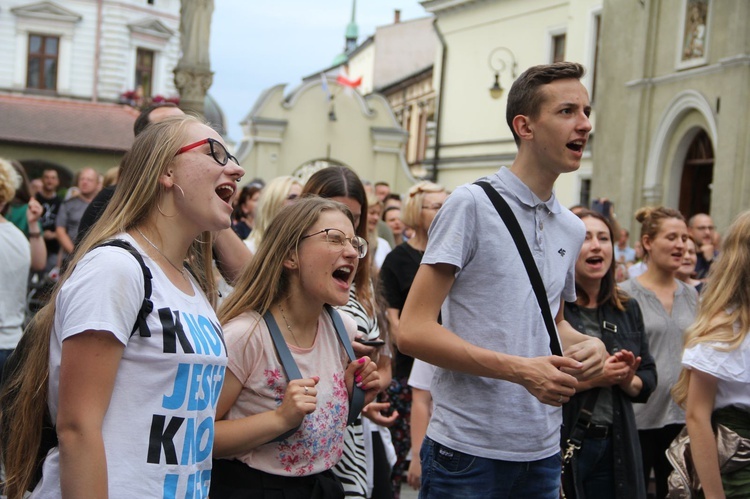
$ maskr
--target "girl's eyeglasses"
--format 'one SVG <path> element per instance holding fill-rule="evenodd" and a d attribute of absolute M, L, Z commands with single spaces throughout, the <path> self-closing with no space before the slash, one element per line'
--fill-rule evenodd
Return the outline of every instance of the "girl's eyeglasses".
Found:
<path fill-rule="evenodd" d="M 312 234 L 301 237 L 302 240 L 325 232 L 327 242 L 338 249 L 343 250 L 347 242 L 351 244 L 357 252 L 359 260 L 366 256 L 368 248 L 368 244 L 366 240 L 358 235 L 348 239 L 343 232 L 334 228 L 328 228 Z"/>
<path fill-rule="evenodd" d="M 211 157 L 221 166 L 225 166 L 231 159 L 235 164 L 239 165 L 237 158 L 230 154 L 224 146 L 218 141 L 212 138 L 207 138 L 185 146 L 179 149 L 176 155 L 184 153 L 205 144 L 209 144 Z"/>

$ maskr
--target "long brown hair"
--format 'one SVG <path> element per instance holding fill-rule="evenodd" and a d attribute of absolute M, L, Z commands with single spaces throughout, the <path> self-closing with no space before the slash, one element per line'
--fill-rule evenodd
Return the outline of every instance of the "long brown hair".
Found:
<path fill-rule="evenodd" d="M 707 281 L 699 302 L 696 320 L 687 330 L 684 337 L 684 347 L 688 348 L 706 342 L 719 342 L 724 345 L 718 348 L 728 351 L 738 348 L 745 339 L 750 329 L 750 211 L 745 211 L 738 216 L 730 227 L 722 246 L 722 250 L 710 269 Z M 684 408 L 686 402 L 691 370 L 683 369 L 672 391 L 672 395 L 676 403 Z"/>
<path fill-rule="evenodd" d="M 37 463 L 34 458 L 40 446 L 44 416 L 47 408 L 50 348 L 50 340 L 56 312 L 56 297 L 84 254 L 102 242 L 141 224 L 157 209 L 162 193 L 159 178 L 170 166 L 180 146 L 184 145 L 189 125 L 202 122 L 193 117 L 179 115 L 151 125 L 135 139 L 132 149 L 123 157 L 118 186 L 111 201 L 99 220 L 74 250 L 69 263 L 52 292 L 49 303 L 36 314 L 28 326 L 16 350 L 19 368 L 9 376 L 0 395 L 0 418 L 5 428 L 12 428 L 13 438 L 3 435 L 2 459 L 6 470 L 5 492 L 10 499 L 20 498 L 32 482 Z M 190 255 L 194 273 L 210 300 L 215 301 L 215 286 L 211 268 L 211 234 L 205 231 L 191 246 Z"/>
<path fill-rule="evenodd" d="M 596 300 L 597 306 L 601 306 L 608 303 L 612 306 L 621 311 L 625 310 L 625 303 L 630 299 L 628 295 L 617 287 L 615 274 L 616 270 L 616 265 L 613 254 L 613 259 L 607 272 L 603 277 L 600 284 L 599 293 Z M 594 218 L 604 223 L 608 230 L 613 249 L 615 244 L 612 225 L 606 217 L 599 213 L 588 209 L 583 209 L 578 212 L 577 216 L 581 219 L 590 218 Z M 588 303 L 589 297 L 583 288 L 576 282 L 575 287 L 578 298 L 577 303 Z"/>

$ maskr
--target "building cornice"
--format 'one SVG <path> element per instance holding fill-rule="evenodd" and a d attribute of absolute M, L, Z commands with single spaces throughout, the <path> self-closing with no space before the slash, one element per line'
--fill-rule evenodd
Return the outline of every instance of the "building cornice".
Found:
<path fill-rule="evenodd" d="M 688 79 L 693 79 L 700 76 L 704 76 L 723 72 L 726 68 L 736 66 L 750 66 L 750 55 L 746 54 L 742 54 L 731 57 L 720 59 L 718 63 L 699 67 L 692 68 L 651 78 L 642 78 L 626 82 L 625 86 L 629 88 L 637 88 L 665 84 Z"/>
<path fill-rule="evenodd" d="M 470 7 L 476 4 L 486 1 L 487 0 L 423 0 L 419 2 L 426 11 L 436 15 L 447 12 L 447 11 L 460 9 Z"/>
<path fill-rule="evenodd" d="M 82 16 L 75 12 L 64 8 L 52 2 L 39 2 L 39 3 L 12 8 L 11 12 L 18 17 L 61 22 L 72 23 L 76 23 L 82 20 Z"/>

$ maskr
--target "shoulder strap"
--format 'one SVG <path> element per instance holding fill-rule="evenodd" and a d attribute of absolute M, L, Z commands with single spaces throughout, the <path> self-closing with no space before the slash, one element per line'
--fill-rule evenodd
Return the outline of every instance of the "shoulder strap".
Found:
<path fill-rule="evenodd" d="M 356 360 L 356 356 L 354 352 L 347 332 L 339 313 L 330 305 L 326 303 L 325 307 L 332 320 L 340 342 L 352 362 Z M 353 387 L 352 396 L 350 400 L 347 425 L 353 424 L 359 416 L 364 406 L 365 391 L 355 385 Z"/>
<path fill-rule="evenodd" d="M 298 367 L 292 356 L 291 352 L 286 343 L 270 310 L 268 310 L 263 316 L 270 333 L 274 346 L 286 375 L 288 380 L 302 379 L 302 377 Z M 273 442 L 282 441 L 292 436 L 300 427 L 296 427 L 280 435 L 271 441 Z"/>
<path fill-rule="evenodd" d="M 270 310 L 268 310 L 263 316 L 269 330 L 275 348 L 288 380 L 301 379 L 302 376 L 296 363 Z M 325 305 L 326 310 L 331 317 L 339 340 L 351 361 L 357 360 L 339 314 L 329 305 Z M 359 416 L 364 405 L 364 391 L 355 385 L 349 403 L 349 411 L 347 421 L 347 425 L 353 424 Z M 273 441 L 279 441 L 284 440 L 294 434 L 298 428 L 294 428 L 274 439 Z"/>
<path fill-rule="evenodd" d="M 119 239 L 113 239 L 97 245 L 96 247 L 114 246 L 126 250 L 135 258 L 141 267 L 144 278 L 144 298 L 135 323 L 131 332 L 131 336 L 138 330 L 141 337 L 150 337 L 151 333 L 147 323 L 147 317 L 153 310 L 153 303 L 150 298 L 152 293 L 152 274 L 149 268 L 145 263 L 141 255 L 129 242 Z"/>
<path fill-rule="evenodd" d="M 478 181 L 474 183 L 484 190 L 508 229 L 516 245 L 529 277 L 535 295 L 539 304 L 546 328 L 550 338 L 550 348 L 553 355 L 562 356 L 562 351 L 557 334 L 554 321 L 550 310 L 544 285 L 519 223 L 508 204 L 498 192 L 487 181 Z"/>

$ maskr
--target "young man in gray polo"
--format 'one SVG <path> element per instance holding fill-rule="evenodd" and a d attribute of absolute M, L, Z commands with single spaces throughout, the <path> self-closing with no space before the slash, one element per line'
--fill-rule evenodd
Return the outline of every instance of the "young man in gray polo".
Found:
<path fill-rule="evenodd" d="M 506 200 L 519 222 L 543 280 L 564 351 L 564 358 L 550 354 L 550 340 L 527 274 L 512 237 L 481 187 L 470 184 L 455 189 L 431 225 L 428 245 L 401 317 L 400 350 L 438 366 L 431 388 L 435 407 L 422 449 L 422 497 L 502 498 L 511 497 L 558 498 L 561 466 L 560 447 L 561 406 L 574 394 L 578 381 L 599 374 L 607 354 L 602 341 L 578 333 L 564 320 L 562 300 L 575 301 L 574 267 L 585 233 L 582 222 L 554 198 L 553 185 L 558 176 L 578 169 L 591 128 L 589 95 L 579 80 L 585 72 L 581 64 L 565 63 L 531 67 L 515 81 L 508 95 L 507 120 L 519 150 L 513 165 L 485 178 Z M 436 320 L 442 304 L 442 327 Z"/>

